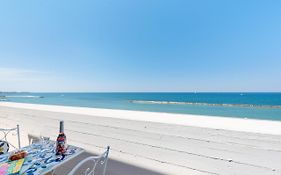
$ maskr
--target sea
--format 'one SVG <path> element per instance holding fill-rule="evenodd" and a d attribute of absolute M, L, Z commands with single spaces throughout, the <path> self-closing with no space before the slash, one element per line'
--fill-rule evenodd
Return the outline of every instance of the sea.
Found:
<path fill-rule="evenodd" d="M 168 113 L 187 114 L 206 115 L 211 116 L 228 117 L 249 119 L 272 120 L 281 121 L 281 93 L 193 93 L 131 93 L 54 93 L 41 93 L 19 92 L 0 92 L 0 101 L 37 104 L 57 105 L 96 108 L 117 109 L 141 111 L 162 112 Z"/>

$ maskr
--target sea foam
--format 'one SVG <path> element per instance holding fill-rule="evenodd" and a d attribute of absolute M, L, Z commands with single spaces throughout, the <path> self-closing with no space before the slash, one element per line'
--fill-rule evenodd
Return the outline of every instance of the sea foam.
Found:
<path fill-rule="evenodd" d="M 182 105 L 190 105 L 207 106 L 214 106 L 231 107 L 242 107 L 253 108 L 251 107 L 258 108 L 281 108 L 281 106 L 277 105 L 262 105 L 244 104 L 229 104 L 221 103 L 223 104 L 215 103 L 211 103 L 193 102 L 184 102 L 166 101 L 156 101 L 134 100 L 129 101 L 132 103 L 149 104 L 163 104 Z"/>

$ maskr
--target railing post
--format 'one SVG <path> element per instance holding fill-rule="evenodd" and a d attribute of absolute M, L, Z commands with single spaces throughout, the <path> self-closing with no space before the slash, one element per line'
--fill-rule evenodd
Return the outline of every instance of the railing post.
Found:
<path fill-rule="evenodd" d="M 19 149 L 21 149 L 20 136 L 19 125 L 17 123 L 17 129 L 18 141 L 18 145 Z"/>
<path fill-rule="evenodd" d="M 102 175 L 105 175 L 106 170 L 107 166 L 108 156 L 110 148 L 110 146 L 107 146 L 106 152 L 106 156 L 104 164 L 103 173 Z"/>

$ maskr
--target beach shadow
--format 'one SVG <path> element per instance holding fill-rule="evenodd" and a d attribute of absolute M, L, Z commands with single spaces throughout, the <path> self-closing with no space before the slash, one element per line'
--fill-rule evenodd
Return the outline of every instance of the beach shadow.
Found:
<path fill-rule="evenodd" d="M 164 174 L 153 171 L 122 162 L 116 160 L 110 159 L 109 158 L 106 171 L 106 175 L 164 175 Z M 75 165 L 76 165 L 82 160 L 88 157 L 93 155 L 93 154 L 86 152 L 84 153 L 83 153 L 77 157 L 69 161 L 60 167 L 55 170 L 55 175 L 65 175 L 71 171 Z M 97 175 L 101 175 L 99 167 L 98 166 L 96 170 Z M 87 167 L 91 167 L 90 164 L 85 164 L 83 169 L 87 169 Z M 78 170 L 77 175 L 81 175 L 83 171 L 79 171 Z"/>

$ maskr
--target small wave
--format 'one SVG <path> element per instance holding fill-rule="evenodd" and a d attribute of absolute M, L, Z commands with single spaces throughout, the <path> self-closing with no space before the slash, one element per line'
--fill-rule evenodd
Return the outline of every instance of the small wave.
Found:
<path fill-rule="evenodd" d="M 279 105 L 262 105 L 244 104 L 228 104 L 210 103 L 192 102 L 182 102 L 164 101 L 152 101 L 136 100 L 132 100 L 129 102 L 133 103 L 148 104 L 165 104 L 182 105 L 190 105 L 207 106 L 214 106 L 231 107 L 236 107 L 259 108 L 281 108 L 281 106 Z"/>
<path fill-rule="evenodd" d="M 42 96 L 38 96 L 24 95 L 20 96 L 14 95 L 16 96 L 4 96 L 7 98 L 45 98 Z"/>

